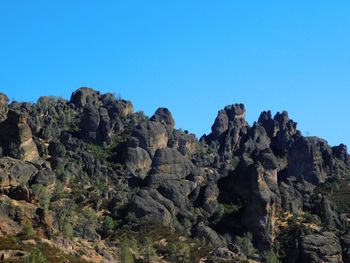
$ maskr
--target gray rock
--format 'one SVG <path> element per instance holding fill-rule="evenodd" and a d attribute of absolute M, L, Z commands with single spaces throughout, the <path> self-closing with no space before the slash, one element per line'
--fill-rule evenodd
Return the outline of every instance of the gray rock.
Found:
<path fill-rule="evenodd" d="M 175 208 L 172 202 L 161 195 L 157 190 L 153 189 L 142 189 L 132 198 L 130 206 L 130 212 L 135 213 L 136 217 L 144 221 L 159 222 L 161 225 L 168 226 L 172 224 L 172 219 L 175 214 Z"/>
<path fill-rule="evenodd" d="M 152 174 L 176 174 L 179 178 L 183 178 L 190 174 L 194 169 L 193 164 L 180 153 L 180 152 L 173 148 L 164 148 L 156 151 L 153 159 L 152 166 Z"/>
<path fill-rule="evenodd" d="M 342 250 L 339 239 L 333 232 L 324 232 L 320 234 L 312 234 L 303 236 L 301 241 L 300 246 L 301 253 L 299 262 L 303 262 L 318 263 L 324 262 L 339 263 L 343 262 L 342 257 Z"/>
<path fill-rule="evenodd" d="M 158 108 L 154 114 L 151 118 L 150 120 L 153 121 L 159 122 L 163 124 L 171 127 L 174 128 L 175 124 L 175 122 L 170 111 L 166 108 Z"/>
<path fill-rule="evenodd" d="M 0 173 L 1 187 L 15 186 L 19 184 L 24 184 L 28 182 L 38 171 L 38 169 L 33 165 L 26 162 L 8 157 L 4 157 L 6 158 L 0 158 Z"/>
<path fill-rule="evenodd" d="M 138 125 L 134 131 L 132 136 L 138 139 L 139 141 L 139 146 L 146 150 L 147 150 L 151 157 L 152 159 L 157 149 L 161 149 L 167 147 L 168 141 L 168 133 L 163 124 L 153 121 L 142 122 L 139 126 Z"/>
<path fill-rule="evenodd" d="M 7 118 L 8 106 L 9 99 L 8 98 L 5 94 L 0 92 L 0 122 L 1 122 Z"/>
<path fill-rule="evenodd" d="M 203 240 L 205 240 L 210 244 L 214 246 L 219 247 L 223 245 L 223 242 L 219 235 L 212 229 L 204 224 L 205 223 L 201 222 L 194 227 L 193 232 L 193 236 Z"/>
<path fill-rule="evenodd" d="M 85 107 L 86 105 L 90 105 L 99 106 L 100 102 L 100 93 L 97 91 L 93 89 L 85 87 L 82 87 L 72 93 L 70 101 L 72 103 L 78 107 Z"/>
<path fill-rule="evenodd" d="M 143 179 L 144 179 L 151 167 L 152 160 L 151 159 L 147 151 L 139 147 L 134 148 L 128 147 L 127 150 L 126 155 L 125 164 L 131 171 L 133 173 L 137 176 Z"/>
<path fill-rule="evenodd" d="M 53 185 L 55 182 L 56 177 L 54 172 L 53 171 L 48 169 L 43 169 L 45 170 L 39 170 L 37 174 L 35 176 L 33 182 L 35 184 L 41 184 L 45 186 Z"/>

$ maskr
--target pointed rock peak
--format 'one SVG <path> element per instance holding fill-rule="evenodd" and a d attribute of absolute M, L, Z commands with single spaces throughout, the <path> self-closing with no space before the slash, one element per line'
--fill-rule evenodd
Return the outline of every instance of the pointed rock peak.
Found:
<path fill-rule="evenodd" d="M 233 104 L 227 106 L 222 110 L 219 111 L 214 123 L 211 128 L 214 138 L 218 138 L 221 134 L 228 130 L 229 126 L 229 122 L 233 122 L 239 120 L 244 120 L 246 111 L 245 108 L 244 104 Z"/>
<path fill-rule="evenodd" d="M 176 126 L 175 125 L 175 122 L 170 111 L 166 108 L 159 107 L 161 108 L 158 108 L 151 118 L 150 120 L 152 121 L 156 121 L 172 127 Z"/>
<path fill-rule="evenodd" d="M 245 114 L 246 112 L 244 104 L 240 103 L 241 104 L 234 104 L 226 106 L 224 109 L 228 117 L 231 121 L 235 119 L 243 119 L 245 118 Z"/>
<path fill-rule="evenodd" d="M 265 121 L 272 120 L 272 114 L 270 110 L 266 111 L 261 112 L 261 113 L 258 120 L 259 123 L 264 123 Z"/>
<path fill-rule="evenodd" d="M 101 95 L 100 92 L 95 90 L 91 88 L 85 87 L 81 87 L 74 92 L 72 93 L 70 101 L 72 103 L 78 107 L 83 107 L 87 105 L 87 104 L 92 105 L 96 105 L 99 103 Z"/>
<path fill-rule="evenodd" d="M 0 93 L 0 105 L 2 105 L 6 104 L 7 105 L 9 101 L 9 100 L 6 94 L 5 94 L 1 92 Z"/>
<path fill-rule="evenodd" d="M 0 122 L 4 120 L 5 118 L 6 120 L 6 117 L 8 109 L 8 104 L 9 100 L 7 96 L 3 93 L 0 92 Z"/>
<path fill-rule="evenodd" d="M 286 124 L 289 120 L 289 116 L 287 111 L 282 111 L 282 113 L 278 112 L 276 114 L 274 117 L 274 120 L 278 121 L 279 124 Z"/>

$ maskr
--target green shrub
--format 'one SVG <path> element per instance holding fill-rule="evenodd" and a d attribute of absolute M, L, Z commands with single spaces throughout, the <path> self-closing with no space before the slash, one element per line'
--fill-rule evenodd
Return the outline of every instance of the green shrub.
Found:
<path fill-rule="evenodd" d="M 190 247 L 187 243 L 179 241 L 172 243 L 169 247 L 169 259 L 175 262 L 184 263 L 190 262 Z"/>
<path fill-rule="evenodd" d="M 41 184 L 35 184 L 31 186 L 31 187 L 35 195 L 39 202 L 40 206 L 47 210 L 50 202 L 50 195 L 48 190 L 47 187 L 46 187 Z"/>
<path fill-rule="evenodd" d="M 104 235 L 106 236 L 110 236 L 114 232 L 116 225 L 116 221 L 111 217 L 107 215 L 104 219 L 102 226 L 102 230 Z"/>
<path fill-rule="evenodd" d="M 74 233 L 73 229 L 73 225 L 69 222 L 65 222 L 63 228 L 63 233 L 65 237 L 69 238 L 73 237 Z"/>
<path fill-rule="evenodd" d="M 236 237 L 234 242 L 244 255 L 248 256 L 252 256 L 257 251 L 254 247 L 253 242 L 252 244 L 253 237 L 251 233 L 249 232 L 247 233 L 245 233 L 242 237 L 238 236 Z"/>
<path fill-rule="evenodd" d="M 271 249 L 267 251 L 266 256 L 266 263 L 278 263 L 279 261 L 277 254 L 273 249 Z"/>
<path fill-rule="evenodd" d="M 35 232 L 31 221 L 30 220 L 26 220 L 23 227 L 23 237 L 27 239 L 31 239 L 31 238 L 35 237 Z"/>
<path fill-rule="evenodd" d="M 46 263 L 48 262 L 44 255 L 42 253 L 38 248 L 34 248 L 29 255 L 25 258 L 24 262 L 27 263 Z"/>
<path fill-rule="evenodd" d="M 121 243 L 119 247 L 120 253 L 120 259 L 121 263 L 134 263 L 135 261 L 134 254 L 133 256 L 133 251 L 137 250 L 137 246 L 135 249 L 135 240 L 124 239 Z"/>

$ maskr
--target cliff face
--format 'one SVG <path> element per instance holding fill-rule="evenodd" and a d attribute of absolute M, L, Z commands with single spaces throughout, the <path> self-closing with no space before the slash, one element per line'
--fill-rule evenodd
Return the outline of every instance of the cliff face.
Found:
<path fill-rule="evenodd" d="M 173 229 L 187 240 L 203 240 L 215 252 L 204 255 L 211 262 L 246 258 L 261 261 L 274 257 L 284 262 L 350 262 L 350 240 L 348 226 L 350 207 L 349 195 L 350 161 L 345 145 L 330 147 L 325 140 L 315 137 L 304 137 L 285 111 L 272 117 L 271 111 L 262 112 L 257 122 L 250 126 L 245 119 L 246 110 L 243 104 L 230 105 L 219 111 L 210 134 L 198 139 L 193 135 L 175 128 L 175 122 L 169 110 L 161 107 L 149 118 L 138 112 L 134 113 L 131 102 L 87 88 L 80 88 L 72 94 L 70 101 L 52 97 L 41 97 L 36 104 L 13 102 L 9 105 L 6 95 L 0 93 L 0 172 L 1 194 L 0 213 L 5 220 L 0 229 L 2 236 L 20 235 L 22 227 L 29 219 L 42 237 L 58 243 L 57 237 L 67 238 L 67 229 L 69 225 L 69 237 L 84 240 L 119 242 L 118 235 L 122 229 L 134 229 L 147 224 Z M 81 249 L 80 256 L 113 262 L 122 261 L 123 248 L 115 252 L 108 246 L 94 253 Z M 172 255 L 156 246 L 154 262 L 163 256 L 170 262 L 178 262 Z M 256 250 L 248 252 L 241 240 L 253 244 Z M 141 261 L 143 251 L 131 255 Z M 71 249 L 65 253 L 79 254 Z M 196 259 L 191 250 L 190 260 Z"/>

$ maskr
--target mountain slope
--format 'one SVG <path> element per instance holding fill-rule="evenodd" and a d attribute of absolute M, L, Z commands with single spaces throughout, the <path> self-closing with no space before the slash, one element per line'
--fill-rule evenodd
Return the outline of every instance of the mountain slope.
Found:
<path fill-rule="evenodd" d="M 105 262 L 207 262 L 236 262 L 244 259 L 260 262 L 334 262 L 350 262 L 349 202 L 350 159 L 345 145 L 331 147 L 324 139 L 303 136 L 285 111 L 272 116 L 271 112 L 262 112 L 257 122 L 250 126 L 245 119 L 245 108 L 243 104 L 229 105 L 219 111 L 211 132 L 198 140 L 193 134 L 175 128 L 175 122 L 169 110 L 161 107 L 149 118 L 141 112 L 134 112 L 131 102 L 87 88 L 81 88 L 72 93 L 70 101 L 54 97 L 40 97 L 36 103 L 9 102 L 5 94 L 0 94 L 0 169 L 1 197 L 0 254 L 9 259 L 20 261 L 31 256 L 37 256 L 32 249 L 38 247 L 50 262 L 78 262 L 82 261 Z M 21 256 L 13 256 L 15 250 L 21 250 Z M 48 245 L 53 250 L 45 254 Z"/>

